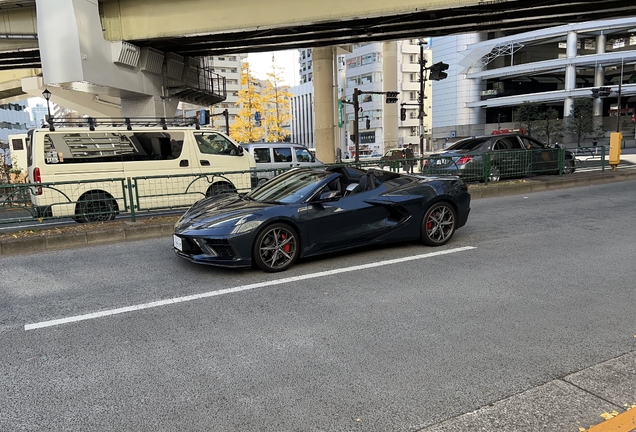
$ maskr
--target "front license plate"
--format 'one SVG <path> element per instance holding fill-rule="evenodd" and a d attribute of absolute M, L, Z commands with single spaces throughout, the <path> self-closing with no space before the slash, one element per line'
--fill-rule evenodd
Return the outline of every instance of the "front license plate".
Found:
<path fill-rule="evenodd" d="M 182 251 L 183 249 L 182 243 L 182 239 L 179 237 L 175 235 L 173 235 L 173 244 L 174 246 L 177 250 Z"/>

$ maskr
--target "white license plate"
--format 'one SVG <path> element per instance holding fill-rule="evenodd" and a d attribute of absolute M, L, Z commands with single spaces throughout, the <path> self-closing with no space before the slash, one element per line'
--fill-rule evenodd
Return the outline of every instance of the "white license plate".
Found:
<path fill-rule="evenodd" d="M 175 235 L 173 235 L 173 244 L 174 246 L 177 250 L 182 251 L 183 249 L 182 243 L 182 239 L 179 237 Z"/>

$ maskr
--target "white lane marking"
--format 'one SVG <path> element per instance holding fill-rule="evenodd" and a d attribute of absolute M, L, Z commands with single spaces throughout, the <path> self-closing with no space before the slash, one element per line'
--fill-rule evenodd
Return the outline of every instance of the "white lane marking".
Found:
<path fill-rule="evenodd" d="M 230 288 L 213 291 L 141 304 L 80 315 L 30 324 L 24 326 L 25 331 L 71 323 L 135 311 L 163 306 L 211 297 L 255 289 L 265 287 L 338 274 L 399 263 L 444 255 L 474 249 L 476 247 L 469 246 L 399 258 L 372 263 L 359 265 L 309 274 L 262 282 Z"/>

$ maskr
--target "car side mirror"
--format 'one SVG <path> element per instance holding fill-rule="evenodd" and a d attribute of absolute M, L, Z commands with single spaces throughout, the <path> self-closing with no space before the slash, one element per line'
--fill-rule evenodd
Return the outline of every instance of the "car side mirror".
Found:
<path fill-rule="evenodd" d="M 320 196 L 319 201 L 322 202 L 334 201 L 340 198 L 341 196 L 340 192 L 336 191 L 329 191 L 322 193 Z"/>
<path fill-rule="evenodd" d="M 244 154 L 244 150 L 242 146 L 238 146 L 238 154 L 239 156 L 243 156 Z"/>

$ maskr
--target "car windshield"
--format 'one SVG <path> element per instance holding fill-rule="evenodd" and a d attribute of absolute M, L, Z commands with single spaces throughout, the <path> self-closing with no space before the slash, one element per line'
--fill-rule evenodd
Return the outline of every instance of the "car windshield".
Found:
<path fill-rule="evenodd" d="M 484 143 L 484 139 L 467 138 L 459 141 L 453 144 L 446 148 L 446 150 L 475 150 L 479 148 Z"/>
<path fill-rule="evenodd" d="M 274 203 L 298 203 L 309 197 L 309 195 L 315 191 L 317 183 L 334 174 L 329 172 L 315 171 L 305 171 L 293 170 L 273 178 L 261 186 L 255 189 L 246 196 L 246 198 L 257 202 Z"/>

